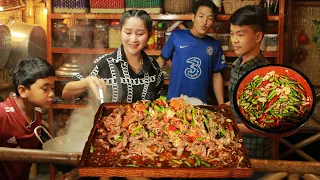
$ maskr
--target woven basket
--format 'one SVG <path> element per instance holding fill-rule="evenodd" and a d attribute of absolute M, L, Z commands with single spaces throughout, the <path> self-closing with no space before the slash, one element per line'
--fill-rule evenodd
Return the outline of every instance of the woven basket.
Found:
<path fill-rule="evenodd" d="M 226 14 L 232 14 L 238 9 L 247 5 L 258 5 L 260 2 L 260 0 L 225 0 L 223 1 L 223 5 L 225 13 Z"/>
<path fill-rule="evenodd" d="M 135 9 L 144 10 L 149 13 L 161 13 L 162 11 L 162 4 L 163 0 L 126 0 L 126 10 Z"/>
<path fill-rule="evenodd" d="M 89 0 L 54 0 L 53 3 L 53 11 L 56 13 L 87 13 L 89 10 Z"/>
<path fill-rule="evenodd" d="M 124 13 L 125 9 L 125 0 L 90 0 L 90 12 L 93 13 Z"/>
<path fill-rule="evenodd" d="M 11 8 L 20 7 L 21 5 L 19 1 L 17 0 L 0 0 L 0 6 L 4 8 L 4 9 Z"/>
<path fill-rule="evenodd" d="M 164 3 L 164 9 L 166 12 L 173 13 L 187 13 L 192 12 L 192 0 L 165 0 Z"/>

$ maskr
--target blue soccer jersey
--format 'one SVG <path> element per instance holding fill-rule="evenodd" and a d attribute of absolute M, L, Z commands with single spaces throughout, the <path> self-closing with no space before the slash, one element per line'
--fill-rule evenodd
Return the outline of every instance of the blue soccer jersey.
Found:
<path fill-rule="evenodd" d="M 207 100 L 208 88 L 209 80 L 211 80 L 212 74 L 220 71 L 226 67 L 226 61 L 219 41 L 209 36 L 202 38 L 195 37 L 189 30 L 175 30 L 170 36 L 162 51 L 161 56 L 165 60 L 172 59 L 172 67 L 170 77 L 170 81 L 167 99 L 178 97 L 182 94 L 192 97 L 200 98 L 205 103 Z"/>

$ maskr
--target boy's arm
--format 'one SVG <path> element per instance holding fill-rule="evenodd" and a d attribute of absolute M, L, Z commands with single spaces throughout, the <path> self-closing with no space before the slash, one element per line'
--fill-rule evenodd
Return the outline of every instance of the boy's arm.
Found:
<path fill-rule="evenodd" d="M 216 72 L 218 73 L 214 73 L 212 78 L 213 82 L 213 90 L 215 94 L 218 104 L 222 104 L 224 103 L 223 88 L 223 80 L 222 76 L 220 72 Z"/>
<path fill-rule="evenodd" d="M 158 63 L 161 69 L 163 69 L 164 65 L 165 67 L 166 61 L 167 60 L 164 60 L 160 55 L 157 60 Z"/>

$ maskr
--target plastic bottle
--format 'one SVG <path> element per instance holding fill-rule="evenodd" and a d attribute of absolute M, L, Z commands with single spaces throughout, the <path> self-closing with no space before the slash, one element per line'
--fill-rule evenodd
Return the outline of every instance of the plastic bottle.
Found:
<path fill-rule="evenodd" d="M 162 23 L 158 23 L 157 39 L 157 49 L 162 49 L 163 45 L 164 47 L 165 37 L 165 32 L 162 27 Z"/>
<path fill-rule="evenodd" d="M 157 43 L 158 33 L 158 29 L 157 22 L 153 22 L 153 27 L 154 31 L 153 35 L 154 39 L 153 49 L 157 49 Z"/>

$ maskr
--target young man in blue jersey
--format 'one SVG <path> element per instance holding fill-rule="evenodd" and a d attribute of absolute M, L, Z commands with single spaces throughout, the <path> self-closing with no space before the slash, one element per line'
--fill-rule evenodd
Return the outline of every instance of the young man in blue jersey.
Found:
<path fill-rule="evenodd" d="M 200 0 L 195 2 L 193 9 L 193 27 L 189 30 L 177 30 L 173 32 L 162 50 L 161 55 L 157 60 L 161 68 L 166 64 L 167 60 L 171 59 L 172 61 L 169 87 L 167 99 L 178 97 L 182 94 L 192 97 L 198 98 L 205 103 L 207 102 L 208 88 L 211 80 L 213 80 L 213 89 L 218 103 L 220 104 L 224 103 L 223 92 L 223 81 L 221 73 L 220 73 L 226 66 L 225 58 L 219 41 L 205 34 L 212 28 L 216 14 L 218 10 L 214 3 L 210 0 Z"/>

